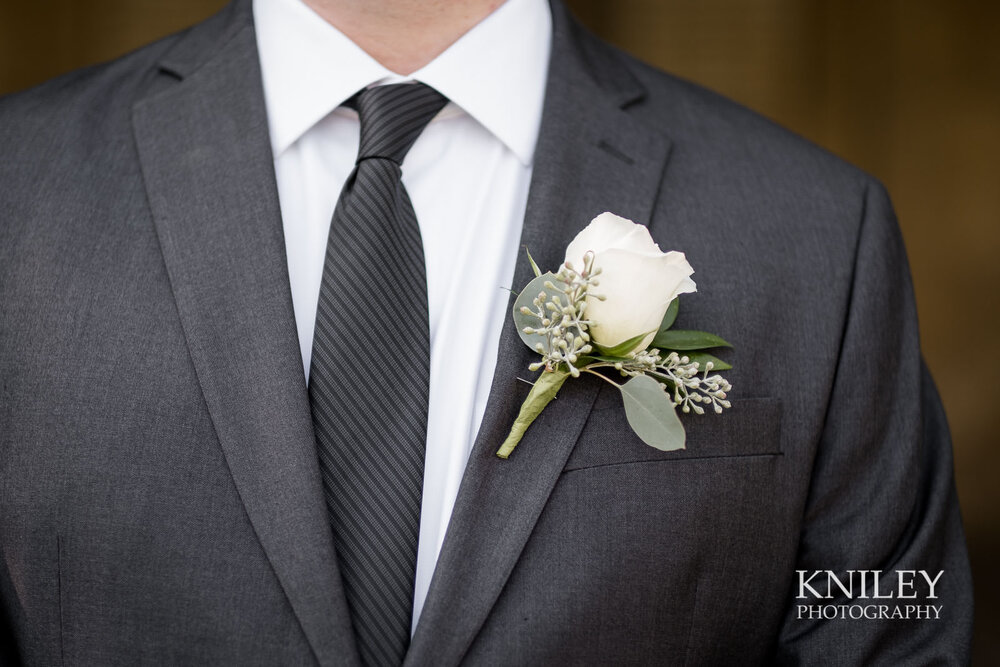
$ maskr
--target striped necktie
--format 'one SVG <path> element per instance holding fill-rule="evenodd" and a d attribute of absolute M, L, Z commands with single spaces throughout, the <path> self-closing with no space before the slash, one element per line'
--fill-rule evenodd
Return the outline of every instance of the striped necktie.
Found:
<path fill-rule="evenodd" d="M 401 180 L 401 162 L 422 131 L 448 100 L 426 84 L 388 84 L 367 89 L 352 98 L 360 118 L 361 132 L 357 162 L 340 195 L 332 219 L 320 291 L 310 371 L 309 390 L 321 472 L 345 590 L 360 655 L 366 665 L 400 665 L 409 644 L 428 414 L 430 351 L 426 275 L 421 234 L 411 202 Z"/>

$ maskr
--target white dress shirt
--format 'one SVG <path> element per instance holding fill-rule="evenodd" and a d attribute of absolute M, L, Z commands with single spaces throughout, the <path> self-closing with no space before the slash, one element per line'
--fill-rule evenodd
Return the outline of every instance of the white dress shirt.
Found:
<path fill-rule="evenodd" d="M 541 116 L 551 37 L 551 17 L 546 0 L 508 0 L 426 66 L 406 78 L 390 72 L 299 0 L 254 0 L 253 7 L 286 248 L 292 297 L 304 369 L 308 377 L 318 297 L 330 222 L 339 193 L 354 165 L 360 139 L 357 113 L 339 106 L 359 90 L 370 85 L 415 80 L 427 83 L 451 101 L 430 123 L 408 153 L 402 166 L 402 179 L 412 201 L 421 230 L 427 274 L 431 352 L 428 431 L 414 599 L 413 629 L 419 618 L 471 449 L 486 407 L 515 264 Z M 372 372 L 406 373 L 406 368 L 385 368 L 380 351 L 372 356 Z"/>

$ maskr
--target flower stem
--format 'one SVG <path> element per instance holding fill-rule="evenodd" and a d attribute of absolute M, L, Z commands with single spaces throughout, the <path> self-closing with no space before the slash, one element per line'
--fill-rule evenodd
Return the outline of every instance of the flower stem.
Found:
<path fill-rule="evenodd" d="M 496 454 L 500 458 L 507 459 L 524 435 L 529 426 L 555 396 L 571 373 L 560 370 L 543 372 L 533 386 L 521 407 L 519 414 L 514 423 L 508 436 Z"/>
<path fill-rule="evenodd" d="M 614 367 L 610 364 L 594 364 L 581 369 L 581 372 L 586 372 L 596 376 L 615 387 L 615 388 L 620 390 L 621 386 L 603 374 L 595 371 L 594 368 L 609 367 Z"/>

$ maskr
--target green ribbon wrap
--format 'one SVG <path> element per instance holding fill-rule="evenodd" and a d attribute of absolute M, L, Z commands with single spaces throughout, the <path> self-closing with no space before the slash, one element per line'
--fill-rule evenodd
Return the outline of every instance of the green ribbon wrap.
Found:
<path fill-rule="evenodd" d="M 527 429 L 543 410 L 555 397 L 561 387 L 571 374 L 557 369 L 556 371 L 543 371 L 535 383 L 522 405 L 518 416 L 512 426 L 508 436 L 496 454 L 500 459 L 507 459 L 523 437 Z"/>

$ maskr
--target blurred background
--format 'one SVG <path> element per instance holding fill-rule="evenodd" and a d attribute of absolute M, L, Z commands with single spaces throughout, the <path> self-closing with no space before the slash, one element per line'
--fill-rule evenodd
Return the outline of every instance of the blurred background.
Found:
<path fill-rule="evenodd" d="M 991 0 L 697 0 L 568 0 L 575 13 L 598 34 L 648 62 L 719 91 L 768 116 L 874 174 L 886 184 L 894 200 L 913 268 L 925 355 L 941 391 L 953 432 L 957 479 L 976 581 L 977 635 L 974 651 L 976 664 L 1000 664 L 1000 608 L 1000 554 L 1000 437 L 1000 415 L 993 380 L 1000 382 L 1000 308 L 990 295 L 1000 284 L 1000 49 L 996 44 L 1000 4 Z M 0 94 L 19 90 L 76 67 L 109 59 L 208 16 L 224 4 L 223 0 L 3 0 L 0 4 Z"/>

